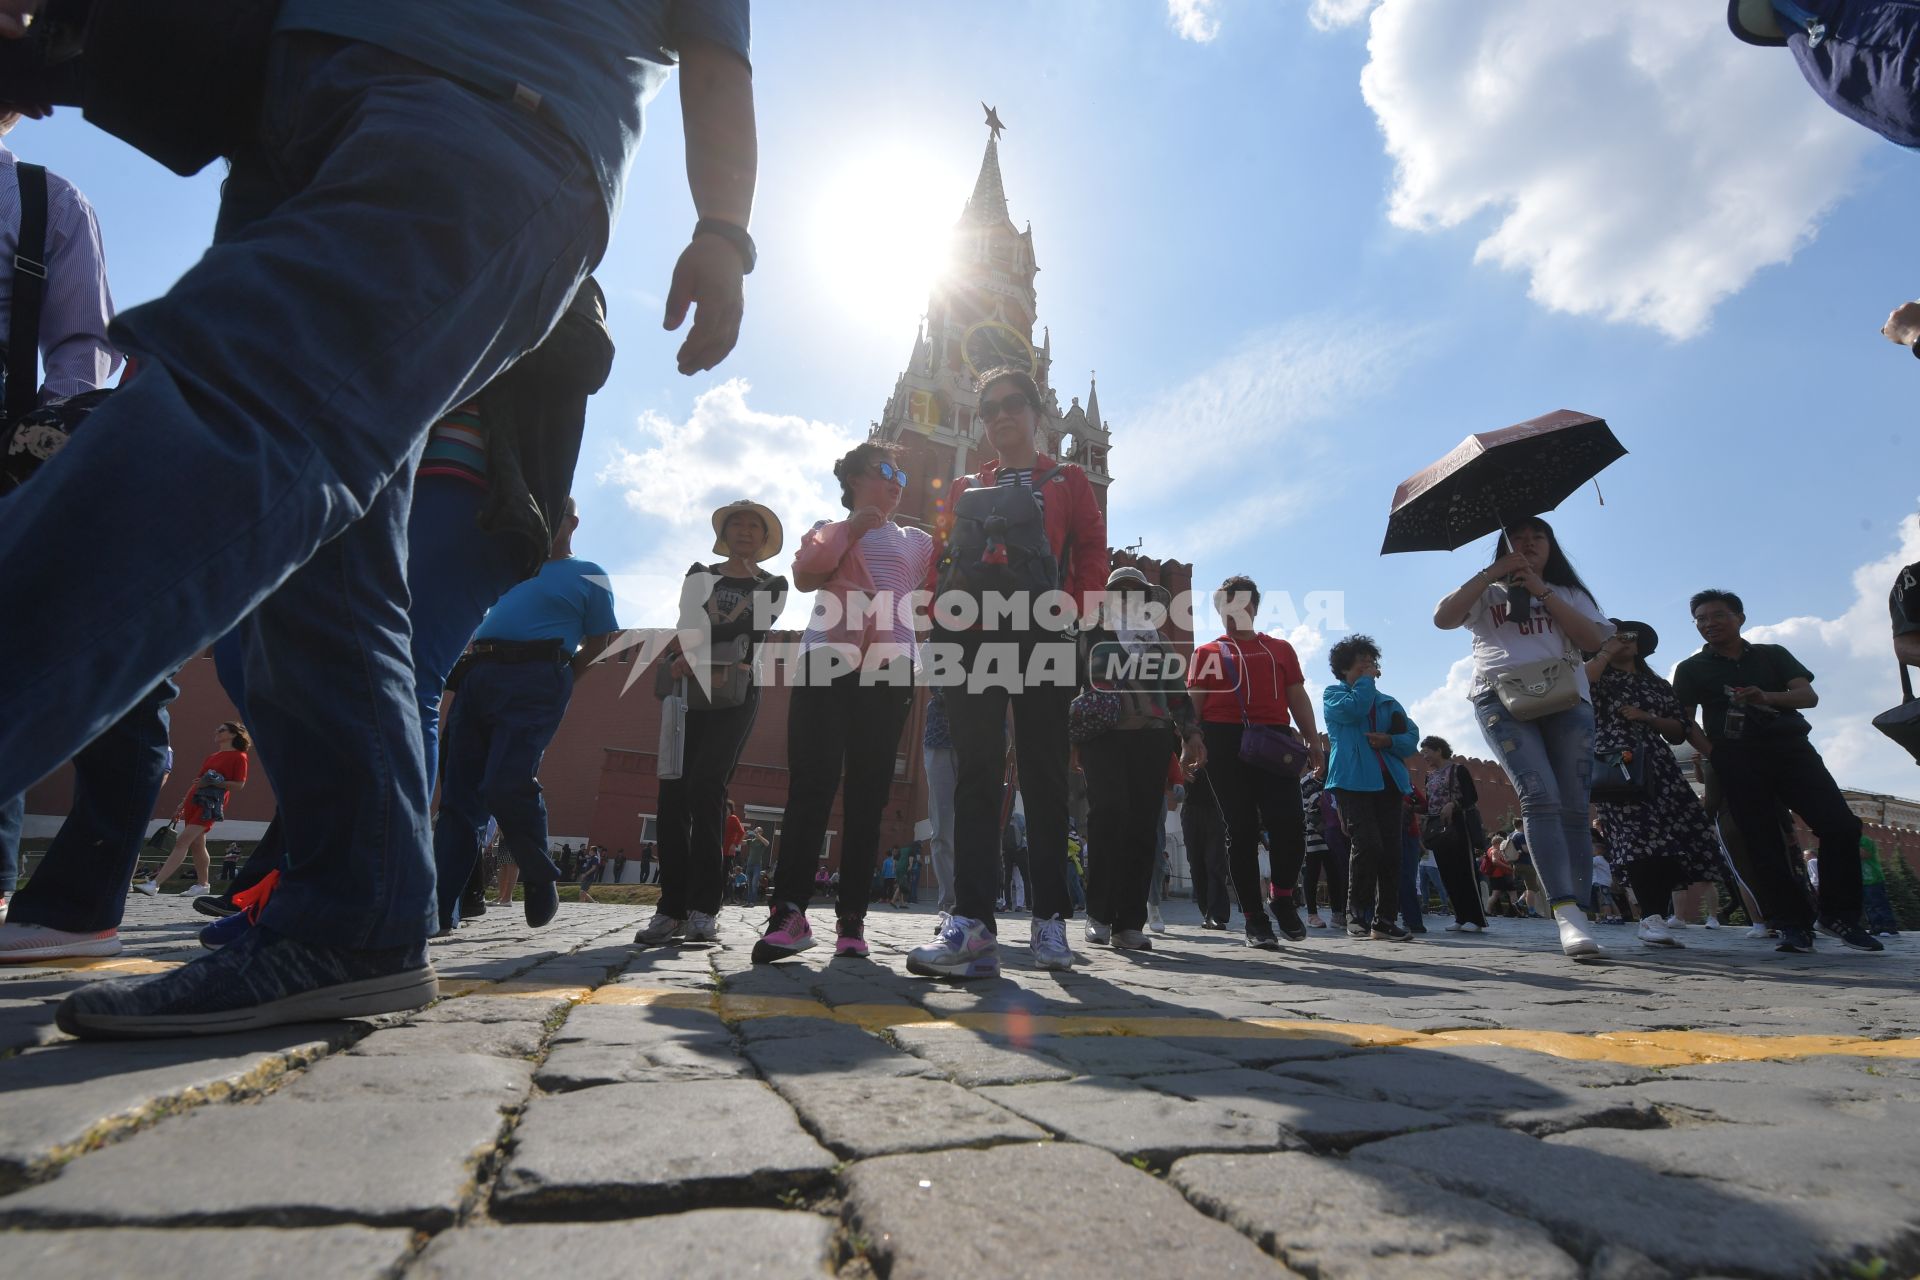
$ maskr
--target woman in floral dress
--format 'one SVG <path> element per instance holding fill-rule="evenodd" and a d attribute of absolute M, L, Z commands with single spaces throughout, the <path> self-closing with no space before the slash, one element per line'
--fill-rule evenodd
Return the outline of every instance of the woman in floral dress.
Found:
<path fill-rule="evenodd" d="M 1721 847 L 1699 800 L 1687 782 L 1668 744 L 1691 740 L 1696 749 L 1705 749 L 1704 737 L 1685 716 L 1670 684 L 1652 672 L 1645 660 L 1657 646 L 1657 632 L 1643 622 L 1612 620 L 1616 632 L 1587 664 L 1596 722 L 1595 751 L 1604 760 L 1610 753 L 1629 752 L 1644 764 L 1647 780 L 1646 798 L 1629 802 L 1596 801 L 1593 806 L 1599 830 L 1606 836 L 1609 865 L 1631 886 L 1640 908 L 1639 940 L 1650 947 L 1679 947 L 1662 916 L 1672 892 L 1717 874 Z"/>

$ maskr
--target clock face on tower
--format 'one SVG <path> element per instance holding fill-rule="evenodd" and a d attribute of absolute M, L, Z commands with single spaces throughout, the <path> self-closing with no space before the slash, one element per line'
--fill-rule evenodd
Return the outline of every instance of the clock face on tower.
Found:
<path fill-rule="evenodd" d="M 998 321 L 986 321 L 972 326 L 964 335 L 962 349 L 969 371 L 976 377 L 988 370 L 1002 366 L 1012 366 L 1033 374 L 1035 366 L 1034 352 L 1029 343 L 1015 328 Z"/>

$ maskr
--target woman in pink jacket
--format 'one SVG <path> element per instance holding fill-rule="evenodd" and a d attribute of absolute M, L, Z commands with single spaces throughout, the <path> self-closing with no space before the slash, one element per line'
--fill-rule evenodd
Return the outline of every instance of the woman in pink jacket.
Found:
<path fill-rule="evenodd" d="M 767 929 L 753 951 L 754 963 L 771 962 L 813 947 L 813 935 L 806 913 L 836 791 L 844 787 L 844 830 L 841 847 L 836 956 L 867 956 L 863 930 L 883 814 L 918 665 L 912 598 L 928 578 L 934 546 L 928 533 L 892 523 L 907 480 L 892 447 L 868 442 L 850 451 L 834 467 L 849 518 L 816 524 L 801 539 L 792 579 L 797 589 L 817 591 L 811 622 L 803 636 L 788 717 L 789 790 Z"/>

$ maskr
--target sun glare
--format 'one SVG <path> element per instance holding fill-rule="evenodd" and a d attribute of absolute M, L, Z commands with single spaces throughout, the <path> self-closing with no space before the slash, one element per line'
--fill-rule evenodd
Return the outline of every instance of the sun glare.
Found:
<path fill-rule="evenodd" d="M 903 145 L 873 150 L 851 158 L 822 182 L 810 248 L 823 293 L 879 332 L 910 335 L 915 320 L 925 311 L 929 291 L 946 262 L 950 233 L 966 199 L 968 178 L 956 169 L 941 167 L 919 150 Z"/>

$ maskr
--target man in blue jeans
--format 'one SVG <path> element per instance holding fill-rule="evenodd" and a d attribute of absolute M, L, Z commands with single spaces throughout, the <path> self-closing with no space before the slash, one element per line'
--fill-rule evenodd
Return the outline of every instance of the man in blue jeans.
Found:
<path fill-rule="evenodd" d="M 550 921 L 558 906 L 556 885 L 562 872 L 549 855 L 547 811 L 536 771 L 565 714 L 576 677 L 606 650 L 617 630 L 613 596 L 602 566 L 572 555 L 571 541 L 580 521 L 573 501 L 568 498 L 549 558 L 538 575 L 507 592 L 479 624 L 447 725 L 440 814 L 433 834 L 440 930 L 445 933 L 459 922 L 459 900 L 483 846 L 482 832 L 490 817 L 497 820 L 502 843 L 519 870 L 527 922 L 537 928 Z"/>
<path fill-rule="evenodd" d="M 228 949 L 155 979 L 94 983 L 63 1001 L 57 1021 L 76 1036 L 175 1035 L 416 1008 L 438 990 L 423 946 L 436 918 L 403 570 L 413 474 L 429 426 L 542 339 L 604 249 L 648 98 L 680 61 L 691 194 L 701 219 L 668 289 L 667 327 L 699 311 L 678 363 L 686 374 L 714 367 L 737 340 L 755 161 L 745 0 L 542 0 L 285 0 L 271 54 L 257 130 L 235 160 L 214 245 L 164 298 L 121 315 L 111 336 L 140 369 L 11 504 L 0 534 L 0 599 L 35 601 L 37 626 L 0 633 L 0 795 L 21 791 L 111 725 L 163 676 L 239 623 L 250 709 L 286 823 L 287 869 L 259 927 Z M 215 494 L 220 514 L 161 542 L 137 536 L 163 492 Z M 38 0 L 0 0 L 0 34 L 20 35 Z M 65 565 L 89 565 L 86 589 L 76 590 Z"/>

